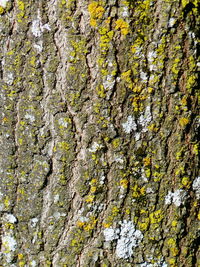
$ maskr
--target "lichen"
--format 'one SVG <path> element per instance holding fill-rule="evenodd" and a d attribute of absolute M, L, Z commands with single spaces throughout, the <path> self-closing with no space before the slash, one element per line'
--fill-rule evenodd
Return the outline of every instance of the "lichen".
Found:
<path fill-rule="evenodd" d="M 97 25 L 97 21 L 102 18 L 105 10 L 104 10 L 103 6 L 101 6 L 98 2 L 94 1 L 92 2 L 88 5 L 88 10 L 90 14 L 91 20 L 90 18 L 90 22 L 91 26 L 96 27 Z"/>
<path fill-rule="evenodd" d="M 129 32 L 129 26 L 127 22 L 122 19 L 118 19 L 116 22 L 116 26 L 115 29 L 117 30 L 119 29 L 122 35 L 126 36 Z"/>
<path fill-rule="evenodd" d="M 135 122 L 133 117 L 129 115 L 126 122 L 122 123 L 123 131 L 124 129 L 125 133 L 129 134 L 132 132 L 130 131 L 137 130 L 137 126 Z"/>
<path fill-rule="evenodd" d="M 10 0 L 0 0 L 0 5 L 2 8 L 6 8 L 7 2 Z"/>
<path fill-rule="evenodd" d="M 192 184 L 192 187 L 196 194 L 197 199 L 200 199 L 200 176 L 196 177 Z"/>
<path fill-rule="evenodd" d="M 118 258 L 127 259 L 132 257 L 133 253 L 133 248 L 136 248 L 139 244 L 143 238 L 143 234 L 140 230 L 136 230 L 134 224 L 130 221 L 128 221 L 124 220 L 124 221 L 120 223 L 120 227 L 115 229 L 111 228 L 107 228 L 103 231 L 104 235 L 106 241 L 111 241 L 115 240 L 117 241 L 116 250 L 116 255 Z"/>
<path fill-rule="evenodd" d="M 14 238 L 12 234 L 6 234 L 8 235 L 3 235 L 2 240 L 2 251 L 5 256 L 7 263 L 10 263 L 12 260 L 13 256 L 13 252 L 16 250 L 17 246 L 17 242 L 15 238 Z"/>
<path fill-rule="evenodd" d="M 182 189 L 179 189 L 173 192 L 169 191 L 165 198 L 165 204 L 168 205 L 172 203 L 177 207 L 179 207 L 184 204 L 185 201 L 187 197 L 187 193 Z"/>
<path fill-rule="evenodd" d="M 136 230 L 134 225 L 132 222 L 124 220 L 121 224 L 119 236 L 119 239 L 117 240 L 116 253 L 117 257 L 120 258 L 126 259 L 131 257 L 133 254 L 133 248 L 136 248 L 142 240 L 143 239 L 143 235 L 141 231 L 140 230 Z"/>

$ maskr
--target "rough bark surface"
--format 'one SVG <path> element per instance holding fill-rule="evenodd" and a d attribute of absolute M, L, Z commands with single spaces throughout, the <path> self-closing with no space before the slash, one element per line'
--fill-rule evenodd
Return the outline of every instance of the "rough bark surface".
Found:
<path fill-rule="evenodd" d="M 200 266 L 199 239 L 199 219 L 200 177 L 198 173 L 198 130 L 199 124 L 198 101 L 198 48 L 200 19 L 198 13 L 199 0 L 92 1 L 80 0 L 7 0 L 0 0 L 0 118 L 1 122 L 0 171 L 1 255 L 0 253 L 0 266 L 38 266 L 73 267 L 100 266 L 137 267 Z"/>

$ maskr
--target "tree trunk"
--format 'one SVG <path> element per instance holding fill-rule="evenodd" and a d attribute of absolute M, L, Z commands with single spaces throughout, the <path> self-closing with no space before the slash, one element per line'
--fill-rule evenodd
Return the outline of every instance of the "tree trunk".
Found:
<path fill-rule="evenodd" d="M 200 177 L 198 173 L 198 78 L 197 73 L 198 63 L 198 29 L 200 25 L 197 0 L 143 0 L 111 1 L 61 0 L 36 1 L 30 0 L 0 0 L 0 36 L 1 112 L 0 183 L 1 243 L 0 266 L 56 266 L 107 267 L 111 266 L 128 267 L 132 266 L 151 267 L 199 266 L 200 253 L 198 249 L 199 237 L 198 227 L 200 216 L 198 209 L 200 196 Z"/>

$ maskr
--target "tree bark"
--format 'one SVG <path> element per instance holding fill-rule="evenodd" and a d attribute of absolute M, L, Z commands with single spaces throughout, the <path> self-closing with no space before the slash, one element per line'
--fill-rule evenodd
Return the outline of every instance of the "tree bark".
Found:
<path fill-rule="evenodd" d="M 0 185 L 1 243 L 0 266 L 37 266 L 74 267 L 99 266 L 103 267 L 116 266 L 122 267 L 137 266 L 173 266 L 199 266 L 199 221 L 200 177 L 198 171 L 198 137 L 199 117 L 198 108 L 199 86 L 197 72 L 199 67 L 198 58 L 200 19 L 198 13 L 198 0 L 119 1 L 53 0 L 44 1 L 20 0 L 0 1 L 0 70 L 1 80 L 0 89 L 1 127 L 0 166 L 1 180 Z"/>

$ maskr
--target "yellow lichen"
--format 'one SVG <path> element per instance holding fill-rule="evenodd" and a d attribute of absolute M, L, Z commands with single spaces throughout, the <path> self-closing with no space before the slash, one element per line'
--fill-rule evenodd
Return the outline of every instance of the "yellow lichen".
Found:
<path fill-rule="evenodd" d="M 91 186 L 90 191 L 91 193 L 95 193 L 97 189 L 97 187 L 95 186 Z"/>
<path fill-rule="evenodd" d="M 145 157 L 143 160 L 144 166 L 149 166 L 151 163 L 151 158 L 149 157 Z"/>
<path fill-rule="evenodd" d="M 111 225 L 111 223 L 103 223 L 103 227 L 105 228 L 109 228 Z"/>
<path fill-rule="evenodd" d="M 75 239 L 72 239 L 71 242 L 71 246 L 73 247 L 78 245 L 79 241 Z"/>
<path fill-rule="evenodd" d="M 148 129 L 153 132 L 156 132 L 160 129 L 157 128 L 155 123 L 152 123 L 148 126 L 147 127 Z"/>
<path fill-rule="evenodd" d="M 97 93 L 100 98 L 105 98 L 106 96 L 105 90 L 103 85 L 101 85 L 96 88 Z"/>
<path fill-rule="evenodd" d="M 91 20 L 90 18 L 90 23 L 92 27 L 96 27 L 97 25 L 97 20 L 102 18 L 105 10 L 100 4 L 99 6 L 99 3 L 95 1 L 91 2 L 88 6 L 88 10 L 90 14 Z"/>
<path fill-rule="evenodd" d="M 131 70 L 130 70 L 123 72 L 121 75 L 121 79 L 126 81 L 127 82 L 131 82 Z"/>
<path fill-rule="evenodd" d="M 167 242 L 167 244 L 169 247 L 170 253 L 171 251 L 172 256 L 175 256 L 173 257 L 177 256 L 179 251 L 177 247 L 176 242 L 173 238 L 169 238 Z"/>
<path fill-rule="evenodd" d="M 171 224 L 173 226 L 171 227 L 176 227 L 178 223 L 176 220 L 173 220 Z"/>
<path fill-rule="evenodd" d="M 0 14 L 1 16 L 4 12 L 4 9 L 1 5 L 0 7 Z"/>
<path fill-rule="evenodd" d="M 191 182 L 189 178 L 190 177 L 183 177 L 181 183 L 182 181 L 182 185 L 188 188 L 190 187 Z"/>
<path fill-rule="evenodd" d="M 116 138 L 112 141 L 112 145 L 114 149 L 118 148 L 120 144 L 120 139 L 118 138 Z"/>
<path fill-rule="evenodd" d="M 5 201 L 4 199 L 4 204 L 6 208 L 8 208 L 10 204 L 10 201 L 6 195 Z"/>
<path fill-rule="evenodd" d="M 174 258 L 170 258 L 169 261 L 170 266 L 172 267 L 176 267 L 177 265 L 176 264 L 176 260 Z"/>
<path fill-rule="evenodd" d="M 130 213 L 131 215 L 131 211 L 128 207 L 125 211 L 125 213 L 129 215 Z"/>
<path fill-rule="evenodd" d="M 57 147 L 63 150 L 64 151 L 68 151 L 70 147 L 69 143 L 68 143 L 64 141 L 62 142 L 58 142 Z M 57 150 L 55 147 L 55 152 Z"/>
<path fill-rule="evenodd" d="M 198 144 L 194 144 L 192 148 L 193 153 L 196 155 L 198 155 L 199 151 L 198 146 Z"/>
<path fill-rule="evenodd" d="M 119 212 L 120 211 L 119 208 L 115 207 L 113 207 L 112 212 L 113 217 L 114 216 L 118 216 L 117 215 Z"/>
<path fill-rule="evenodd" d="M 148 93 L 150 94 L 154 92 L 154 89 L 152 87 L 148 87 Z"/>
<path fill-rule="evenodd" d="M 157 210 L 157 211 L 151 213 L 150 216 L 150 222 L 153 224 L 159 223 L 163 218 L 164 217 L 162 211 L 161 210 Z"/>
<path fill-rule="evenodd" d="M 17 15 L 18 20 L 16 21 L 21 22 L 22 22 L 22 18 L 24 17 L 25 13 L 25 5 L 23 1 L 19 0 L 17 0 L 17 6 L 19 10 L 18 14 Z"/>
<path fill-rule="evenodd" d="M 78 223 L 76 223 L 78 227 L 82 228 L 84 226 L 86 222 L 78 221 L 76 222 Z"/>
<path fill-rule="evenodd" d="M 138 226 L 141 231 L 146 231 L 149 225 L 149 223 L 150 219 L 148 218 L 142 218 L 142 220 L 140 221 L 138 221 Z"/>
<path fill-rule="evenodd" d="M 22 255 L 24 254 L 18 254 L 18 259 L 21 260 L 22 260 L 24 256 Z"/>
<path fill-rule="evenodd" d="M 150 169 L 146 169 L 145 172 L 146 177 L 149 178 L 151 175 L 151 170 Z"/>
<path fill-rule="evenodd" d="M 94 200 L 95 196 L 93 195 L 88 195 L 85 199 L 86 202 L 88 203 L 92 203 Z"/>
<path fill-rule="evenodd" d="M 125 190 L 128 186 L 129 181 L 127 179 L 123 179 L 121 180 L 120 181 L 120 186 L 122 186 Z"/>
<path fill-rule="evenodd" d="M 129 24 L 125 21 L 123 19 L 119 19 L 116 21 L 116 25 L 115 29 L 118 30 L 118 29 L 120 30 L 122 35 L 126 36 L 129 32 Z"/>
<path fill-rule="evenodd" d="M 182 3 L 182 7 L 185 8 L 185 6 L 191 1 L 189 0 L 182 0 L 181 3 Z"/>
<path fill-rule="evenodd" d="M 175 246 L 176 244 L 175 240 L 173 238 L 169 238 L 167 242 L 168 245 L 171 246 Z"/>
<path fill-rule="evenodd" d="M 195 84 L 197 79 L 196 75 L 193 74 L 191 75 L 187 78 L 186 84 L 186 88 L 188 89 L 191 89 L 194 85 Z"/>
<path fill-rule="evenodd" d="M 180 60 L 181 59 L 177 58 L 174 60 L 174 62 L 172 66 L 172 71 L 174 74 L 178 74 L 180 70 L 179 66 Z"/>
<path fill-rule="evenodd" d="M 164 174 L 162 173 L 160 173 L 156 171 L 154 173 L 153 171 L 152 177 L 153 175 L 153 179 L 155 182 L 160 181 Z"/>
<path fill-rule="evenodd" d="M 184 117 L 183 117 L 179 119 L 179 123 L 183 129 L 185 126 L 187 126 L 188 122 L 189 124 L 189 119 Z"/>
<path fill-rule="evenodd" d="M 145 195 L 145 187 L 141 187 L 141 189 L 137 184 L 132 187 L 133 193 L 132 194 L 133 198 L 138 198 Z"/>
<path fill-rule="evenodd" d="M 182 151 L 178 151 L 176 154 L 176 160 L 180 160 L 182 156 Z"/>
<path fill-rule="evenodd" d="M 101 34 L 100 39 L 100 45 L 99 43 L 101 50 L 101 52 L 104 56 L 108 50 L 110 46 L 110 43 L 113 37 L 114 33 L 113 31 L 109 31 L 109 29 L 104 27 L 101 27 L 99 30 L 100 36 Z M 104 59 L 102 58 L 101 57 L 98 61 L 101 66 L 104 64 Z M 103 73 L 101 69 L 101 71 L 103 75 L 107 75 L 107 71 L 105 68 L 106 73 Z"/>
<path fill-rule="evenodd" d="M 19 267 L 21 267 L 25 266 L 26 262 L 24 261 L 19 261 Z"/>
<path fill-rule="evenodd" d="M 86 223 L 84 227 L 84 230 L 89 231 L 93 230 L 95 227 L 97 222 L 97 218 L 96 220 L 94 216 L 91 216 L 89 222 Z"/>
<path fill-rule="evenodd" d="M 131 47 L 131 52 L 135 54 L 137 51 L 137 49 L 139 49 L 143 43 L 145 41 L 140 37 L 138 37 L 135 41 L 133 45 Z"/>
<path fill-rule="evenodd" d="M 34 56 L 32 56 L 30 60 L 30 64 L 34 67 L 35 67 L 36 61 L 36 57 Z"/>

